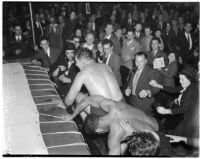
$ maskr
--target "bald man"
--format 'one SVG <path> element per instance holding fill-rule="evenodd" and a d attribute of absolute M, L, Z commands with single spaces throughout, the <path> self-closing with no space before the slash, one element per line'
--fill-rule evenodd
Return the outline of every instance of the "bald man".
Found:
<path fill-rule="evenodd" d="M 130 135 L 130 133 L 129 133 L 124 129 L 122 124 L 120 124 L 120 120 L 123 119 L 129 121 L 135 132 L 146 131 L 150 132 L 151 136 L 153 135 L 153 139 L 157 143 L 159 143 L 159 138 L 157 134 L 153 131 L 158 131 L 158 124 L 156 120 L 152 117 L 147 115 L 142 111 L 129 105 L 122 102 L 118 102 L 101 96 L 88 96 L 83 94 L 79 94 L 76 99 L 76 100 L 78 104 L 73 114 L 71 115 L 69 114 L 63 118 L 68 121 L 73 119 L 74 118 L 89 106 L 102 109 L 102 110 L 107 114 L 103 116 L 99 116 L 92 114 L 87 116 L 85 120 L 84 121 L 84 128 L 87 134 L 90 134 L 99 132 L 109 132 L 108 139 L 109 156 L 110 155 L 119 155 L 124 153 L 127 148 L 127 144 L 125 143 L 121 144 L 121 143 L 126 137 Z"/>

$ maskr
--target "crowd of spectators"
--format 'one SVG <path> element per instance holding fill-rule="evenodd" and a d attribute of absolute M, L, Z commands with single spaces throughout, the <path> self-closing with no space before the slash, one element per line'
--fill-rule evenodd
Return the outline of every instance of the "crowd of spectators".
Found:
<path fill-rule="evenodd" d="M 18 5 L 14 2 L 4 2 L 3 19 L 3 57 L 4 61 L 9 61 L 9 59 L 19 59 L 30 58 L 34 64 L 41 64 L 49 74 L 63 98 L 66 96 L 75 77 L 79 70 L 75 65 L 74 57 L 77 51 L 83 48 L 86 48 L 93 52 L 93 57 L 97 63 L 104 63 L 110 67 L 116 78 L 127 102 L 149 114 L 157 118 L 163 126 L 163 132 L 177 135 L 198 138 L 198 133 L 194 132 L 198 130 L 197 124 L 193 127 L 186 122 L 194 121 L 197 122 L 199 116 L 196 115 L 198 108 L 198 95 L 199 65 L 199 3 L 195 2 L 187 3 L 170 2 L 164 3 L 133 3 L 129 2 L 125 3 L 80 3 L 67 3 L 63 2 L 55 3 L 32 3 L 33 15 L 33 27 L 32 29 L 28 3 L 20 3 L 23 5 Z M 184 86 L 182 80 L 186 80 L 187 86 Z M 33 41 L 33 30 L 35 39 Z"/>

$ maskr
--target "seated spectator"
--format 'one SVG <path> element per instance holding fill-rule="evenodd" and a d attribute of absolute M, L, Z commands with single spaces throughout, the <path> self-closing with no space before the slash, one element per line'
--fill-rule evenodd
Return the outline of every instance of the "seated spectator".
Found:
<path fill-rule="evenodd" d="M 28 39 L 24 36 L 22 34 L 22 29 L 20 25 L 16 25 L 14 28 L 14 31 L 15 35 L 8 40 L 8 45 L 6 58 L 19 59 L 27 58 L 32 56 L 33 54 L 33 49 L 30 44 Z"/>
<path fill-rule="evenodd" d="M 59 93 L 62 99 L 63 97 L 63 100 L 65 96 L 66 96 L 70 89 L 74 79 L 78 71 L 78 70 L 75 65 L 74 59 L 74 55 L 75 47 L 73 44 L 70 43 L 66 46 L 64 54 L 61 54 L 59 60 L 60 58 L 59 62 L 57 59 L 57 65 L 56 69 L 54 69 L 52 74 L 54 82 L 56 83 L 58 90 Z"/>
<path fill-rule="evenodd" d="M 54 64 L 60 54 L 60 50 L 53 48 L 50 47 L 49 44 L 48 40 L 45 38 L 41 38 L 40 43 L 40 45 L 42 49 L 37 51 L 35 55 L 32 56 L 32 62 L 37 65 L 39 61 L 40 63 L 41 61 L 42 66 L 48 71 L 50 70 L 50 66 Z"/>

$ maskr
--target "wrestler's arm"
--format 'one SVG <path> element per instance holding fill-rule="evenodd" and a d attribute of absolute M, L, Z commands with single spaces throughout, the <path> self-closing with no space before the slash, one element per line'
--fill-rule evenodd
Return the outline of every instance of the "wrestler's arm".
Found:
<path fill-rule="evenodd" d="M 123 137 L 125 134 L 123 130 L 123 129 L 120 128 L 118 123 L 114 123 L 110 125 L 110 132 L 108 138 L 108 146 L 109 150 L 108 155 L 120 155 L 121 153 L 121 141 L 123 138 Z"/>
<path fill-rule="evenodd" d="M 99 104 L 102 99 L 104 99 L 103 97 L 99 96 L 90 96 L 84 99 L 77 105 L 75 110 L 72 115 L 69 115 L 69 113 L 66 117 L 66 120 L 72 120 L 78 115 L 85 109 L 88 107 L 86 106 L 89 106 L 99 108 Z"/>
<path fill-rule="evenodd" d="M 84 77 L 82 72 L 81 72 L 79 73 L 78 73 L 70 89 L 70 90 L 65 99 L 65 103 L 67 107 L 73 104 L 74 101 L 82 86 L 83 85 Z"/>

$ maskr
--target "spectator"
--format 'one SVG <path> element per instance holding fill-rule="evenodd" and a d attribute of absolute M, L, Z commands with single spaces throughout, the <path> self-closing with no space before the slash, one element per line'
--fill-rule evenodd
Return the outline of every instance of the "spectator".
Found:
<path fill-rule="evenodd" d="M 141 45 L 141 40 L 144 36 L 144 34 L 142 32 L 142 24 L 138 22 L 137 22 L 135 26 L 135 38 Z"/>
<path fill-rule="evenodd" d="M 195 80 L 195 73 L 193 68 L 189 66 L 186 66 L 179 74 L 179 76 L 181 87 L 174 88 L 165 86 L 159 84 L 155 81 L 150 81 L 150 85 L 164 90 L 165 91 L 172 93 L 179 93 L 179 97 L 175 99 L 171 105 L 170 109 L 167 109 L 161 106 L 157 107 L 157 110 L 159 114 L 166 115 L 168 114 L 172 116 L 183 114 L 183 118 L 175 129 L 171 131 L 171 135 L 172 134 L 180 136 L 191 137 L 193 138 L 198 137 L 199 133 L 198 134 L 199 130 L 198 117 L 199 104 L 198 103 L 198 85 Z"/>
<path fill-rule="evenodd" d="M 112 23 L 107 23 L 106 27 L 105 28 L 106 33 L 102 35 L 101 39 L 99 40 L 107 39 L 111 40 L 113 44 L 113 51 L 119 55 L 121 54 L 120 43 L 120 42 L 114 34 L 114 30 L 113 25 Z"/>
<path fill-rule="evenodd" d="M 146 26 L 144 30 L 145 31 L 145 35 L 141 40 L 141 49 L 142 51 L 147 53 L 147 52 L 151 51 L 151 49 L 150 44 L 153 37 L 151 34 L 152 32 L 150 27 Z"/>
<path fill-rule="evenodd" d="M 130 104 L 135 107 L 143 111 L 151 116 L 152 110 L 151 106 L 154 101 L 154 95 L 156 95 L 159 91 L 159 89 L 157 87 L 156 89 L 152 87 L 149 86 L 149 82 L 153 79 L 157 77 L 155 74 L 156 73 L 152 68 L 148 66 L 147 61 L 147 57 L 146 53 L 142 52 L 138 52 L 135 57 L 135 64 L 137 68 L 133 73 L 132 71 L 131 77 L 128 83 L 128 86 L 125 92 L 126 97 L 127 96 L 130 96 Z"/>
<path fill-rule="evenodd" d="M 114 52 L 113 45 L 112 41 L 107 39 L 104 39 L 102 45 L 103 45 L 103 49 L 106 55 L 105 63 L 110 67 L 117 80 L 119 85 L 121 86 L 121 82 L 120 69 L 120 59 L 119 55 L 118 55 Z"/>
<path fill-rule="evenodd" d="M 105 54 L 103 50 L 103 48 L 102 41 L 98 41 L 100 42 L 97 42 L 97 47 L 96 60 L 97 63 L 103 63 L 105 58 Z"/>
<path fill-rule="evenodd" d="M 20 59 L 27 58 L 33 55 L 33 50 L 31 45 L 28 39 L 23 35 L 22 34 L 22 27 L 20 25 L 16 25 L 14 28 L 14 31 L 15 35 L 9 39 L 8 44 L 8 49 L 7 49 L 8 51 L 7 58 Z"/>
<path fill-rule="evenodd" d="M 59 41 L 60 43 L 60 38 L 62 37 L 59 37 L 60 29 L 56 21 L 55 17 L 51 16 L 50 19 L 50 23 L 47 28 L 46 33 L 46 35 L 45 35 L 49 41 L 49 44 L 51 48 L 59 49 L 61 50 L 60 46 L 61 48 Z"/>
<path fill-rule="evenodd" d="M 132 30 L 129 30 L 127 33 L 127 39 L 124 40 L 122 49 L 121 58 L 121 64 L 120 71 L 121 69 L 120 73 L 121 72 L 122 81 L 123 87 L 127 81 L 126 82 L 129 72 L 130 72 L 134 69 L 133 60 L 134 62 L 135 55 L 138 51 L 139 53 L 140 48 L 140 44 L 134 39 L 134 34 Z"/>
<path fill-rule="evenodd" d="M 77 69 L 75 65 L 74 58 L 74 54 L 75 48 L 74 44 L 70 43 L 69 43 L 64 50 L 65 50 L 63 55 L 62 53 L 59 58 L 56 62 L 57 66 L 56 69 L 53 70 L 53 76 L 54 82 L 56 82 L 60 96 L 64 99 L 68 92 L 70 88 L 77 73 Z"/>
<path fill-rule="evenodd" d="M 50 47 L 49 44 L 48 40 L 45 38 L 41 38 L 40 43 L 40 45 L 42 49 L 37 52 L 32 58 L 32 61 L 34 64 L 38 64 L 39 60 L 41 62 L 43 67 L 48 71 L 50 70 L 50 66 L 54 64 L 60 54 L 60 50 L 53 48 Z"/>
<path fill-rule="evenodd" d="M 179 35 L 177 39 L 178 50 L 179 50 L 181 58 L 182 58 L 184 64 L 192 64 L 194 60 L 192 53 L 193 49 L 193 41 L 194 43 L 193 35 L 191 35 L 192 26 L 191 22 L 188 21 L 186 22 L 185 23 L 184 31 L 181 33 Z"/>

